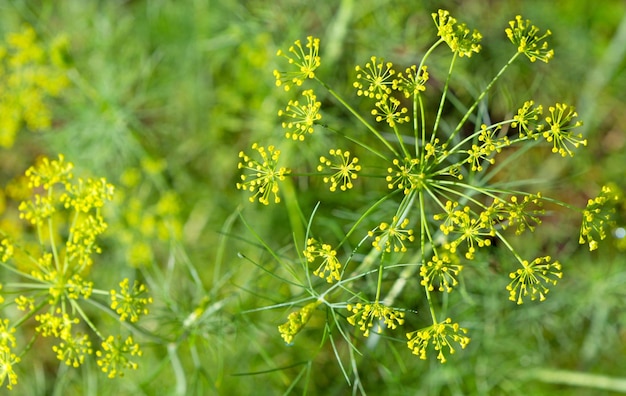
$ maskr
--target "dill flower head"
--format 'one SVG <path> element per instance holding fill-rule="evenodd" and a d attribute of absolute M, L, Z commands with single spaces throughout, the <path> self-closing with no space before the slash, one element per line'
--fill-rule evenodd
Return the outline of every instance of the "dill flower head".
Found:
<path fill-rule="evenodd" d="M 564 157 L 568 155 L 573 158 L 572 148 L 576 148 L 587 145 L 587 140 L 582 138 L 582 134 L 573 134 L 571 130 L 583 125 L 582 121 L 571 121 L 578 116 L 573 106 L 569 106 L 565 104 L 557 103 L 553 106 L 549 107 L 550 116 L 545 118 L 548 126 L 543 133 L 543 137 L 549 142 L 553 142 L 553 147 L 552 152 L 557 153 Z"/>
<path fill-rule="evenodd" d="M 409 341 L 407 343 L 409 349 L 421 359 L 427 359 L 427 349 L 432 346 L 438 352 L 437 359 L 442 363 L 446 363 L 446 349 L 448 354 L 454 354 L 456 350 L 453 346 L 453 342 L 459 344 L 463 350 L 470 343 L 470 338 L 466 336 L 468 330 L 460 327 L 458 323 L 452 323 L 451 319 L 448 318 L 443 321 L 432 325 L 424 329 L 407 333 L 406 335 Z"/>
<path fill-rule="evenodd" d="M 351 157 L 351 153 L 348 151 L 343 151 L 340 149 L 330 149 L 329 154 L 335 158 L 335 161 L 325 156 L 320 156 L 320 163 L 317 167 L 318 172 L 324 172 L 326 168 L 336 172 L 331 175 L 322 177 L 324 182 L 330 184 L 329 188 L 331 192 L 335 192 L 338 186 L 341 191 L 346 191 L 353 188 L 353 180 L 357 179 L 357 174 L 361 169 L 361 165 L 358 164 L 358 157 Z"/>
<path fill-rule="evenodd" d="M 456 19 L 452 17 L 448 11 L 439 9 L 437 13 L 433 13 L 432 17 L 437 27 L 437 35 L 443 39 L 453 52 L 462 57 L 464 56 L 471 57 L 473 53 L 478 53 L 481 49 L 480 41 L 482 40 L 482 35 L 476 30 L 470 30 L 464 23 L 458 24 Z"/>
<path fill-rule="evenodd" d="M 509 299 L 523 305 L 524 298 L 529 296 L 533 301 L 539 298 L 539 301 L 544 301 L 549 290 L 548 285 L 556 285 L 557 281 L 562 278 L 561 265 L 558 261 L 551 262 L 552 258 L 548 256 L 536 258 L 530 263 L 525 260 L 521 262 L 522 267 L 509 274 L 511 281 L 507 287 L 509 291 L 510 295 Z"/>
<path fill-rule="evenodd" d="M 307 246 L 304 254 L 308 262 L 314 262 L 317 258 L 321 258 L 322 262 L 318 268 L 313 273 L 314 275 L 326 280 L 328 283 L 332 283 L 341 279 L 341 264 L 337 258 L 337 252 L 332 249 L 331 245 L 321 243 L 310 237 L 307 242 Z"/>
<path fill-rule="evenodd" d="M 453 288 L 459 284 L 457 278 L 464 266 L 458 264 L 459 260 L 458 256 L 447 251 L 441 254 L 435 254 L 426 264 L 421 266 L 420 271 L 420 275 L 422 278 L 420 284 L 427 287 L 430 292 L 436 289 L 439 291 L 451 292 Z"/>
<path fill-rule="evenodd" d="M 96 355 L 98 358 L 97 363 L 103 372 L 107 373 L 109 378 L 122 377 L 127 369 L 137 370 L 138 364 L 130 359 L 134 356 L 142 356 L 142 352 L 131 336 L 128 336 L 123 342 L 121 337 L 110 336 L 102 342 L 102 350 L 97 350 Z"/>
<path fill-rule="evenodd" d="M 291 344 L 294 338 L 310 320 L 312 313 L 322 302 L 318 300 L 308 304 L 300 310 L 289 314 L 287 322 L 279 326 L 278 329 L 281 336 L 287 344 Z"/>
<path fill-rule="evenodd" d="M 411 229 L 406 229 L 409 223 L 409 219 L 406 218 L 400 222 L 398 217 L 394 216 L 391 223 L 383 222 L 373 230 L 368 232 L 369 237 L 373 237 L 376 235 L 372 244 L 373 247 L 380 251 L 391 252 L 407 252 L 406 242 L 413 242 L 415 238 Z"/>
<path fill-rule="evenodd" d="M 368 62 L 362 67 L 357 65 L 355 68 L 356 72 L 356 80 L 353 84 L 358 96 L 365 96 L 373 99 L 380 100 L 386 95 L 390 95 L 392 91 L 392 87 L 397 84 L 394 83 L 394 76 L 396 73 L 391 62 L 386 62 L 382 59 L 372 56 Z"/>
<path fill-rule="evenodd" d="M 306 99 L 306 104 L 301 104 L 296 100 L 290 100 L 284 111 L 280 110 L 277 114 L 286 118 L 289 120 L 282 123 L 282 127 L 287 130 L 285 134 L 285 138 L 301 141 L 305 140 L 305 135 L 313 133 L 314 129 L 313 127 L 314 123 L 322 118 L 319 110 L 322 104 L 316 100 L 313 90 L 305 90 L 302 94 Z"/>
<path fill-rule="evenodd" d="M 266 148 L 254 143 L 251 148 L 257 151 L 261 158 L 260 161 L 251 158 L 242 151 L 238 154 L 241 161 L 238 165 L 239 169 L 243 169 L 249 172 L 241 175 L 241 182 L 236 184 L 237 188 L 249 191 L 254 194 L 248 199 L 253 203 L 257 198 L 260 203 L 268 206 L 270 202 L 270 197 L 273 193 L 275 204 L 280 202 L 278 182 L 284 180 L 285 176 L 290 172 L 287 168 L 277 166 L 280 155 L 280 150 L 276 150 L 272 144 Z"/>
<path fill-rule="evenodd" d="M 534 101 L 530 100 L 525 102 L 514 117 L 510 127 L 519 128 L 519 132 L 520 138 L 532 138 L 537 139 L 538 135 L 535 130 L 537 127 L 537 121 L 543 112 L 543 106 L 539 105 L 535 106 Z"/>
<path fill-rule="evenodd" d="M 64 62 L 57 62 L 58 56 L 65 48 L 62 37 L 55 38 L 51 46 L 46 47 L 39 43 L 34 28 L 25 25 L 21 31 L 8 34 L 5 39 L 6 45 L 0 44 L 0 115 L 0 147 L 12 147 L 16 135 L 23 126 L 34 131 L 42 131 L 50 128 L 52 116 L 47 103 L 48 98 L 59 96 L 69 84 L 69 80 L 66 74 Z"/>
<path fill-rule="evenodd" d="M 283 72 L 276 70 L 273 72 L 276 79 L 276 86 L 282 86 L 287 92 L 293 86 L 301 86 L 306 79 L 313 79 L 315 76 L 315 70 L 320 66 L 321 62 L 319 55 L 319 48 L 320 40 L 312 36 L 308 36 L 304 48 L 300 40 L 296 40 L 286 53 L 279 49 L 277 55 L 286 58 L 290 65 L 295 66 L 295 70 Z"/>
<path fill-rule="evenodd" d="M 147 315 L 148 313 L 147 305 L 153 302 L 152 297 L 145 296 L 148 292 L 146 286 L 135 280 L 131 289 L 129 282 L 130 279 L 126 278 L 119 283 L 120 289 L 119 293 L 115 290 L 110 290 L 111 304 L 111 308 L 120 316 L 120 320 L 123 321 L 129 318 L 132 323 L 138 322 L 140 315 Z"/>
<path fill-rule="evenodd" d="M 398 73 L 397 78 L 393 80 L 392 89 L 402 92 L 405 96 L 407 98 L 418 95 L 418 94 L 426 89 L 425 85 L 429 78 L 429 75 L 427 71 L 427 66 L 422 66 L 419 72 L 416 65 L 413 65 L 406 69 L 404 75 L 402 72 Z"/>
<path fill-rule="evenodd" d="M 548 48 L 549 46 L 545 39 L 552 34 L 549 29 L 542 35 L 538 35 L 539 28 L 531 24 L 531 21 L 525 20 L 518 14 L 514 21 L 509 22 L 510 27 L 505 29 L 506 35 L 513 44 L 517 46 L 518 53 L 524 53 L 532 63 L 538 60 L 548 63 L 554 56 L 554 51 Z"/>
<path fill-rule="evenodd" d="M 404 312 L 386 306 L 378 302 L 365 304 L 359 303 L 353 305 L 349 303 L 346 307 L 353 315 L 347 318 L 348 321 L 351 325 L 356 326 L 362 331 L 364 336 L 368 337 L 370 333 L 370 329 L 374 327 L 374 321 L 382 321 L 387 328 L 394 329 L 404 324 Z M 377 325 L 376 332 L 381 334 L 383 329 L 378 322 Z"/>
<path fill-rule="evenodd" d="M 4 345 L 0 345 L 0 386 L 2 386 L 6 383 L 7 389 L 11 390 L 17 383 L 18 378 L 17 374 L 14 369 L 14 366 L 19 363 L 21 359 L 15 354 L 11 350 L 8 346 Z"/>
<path fill-rule="evenodd" d="M 588 243 L 590 252 L 598 248 L 598 239 L 602 240 L 606 238 L 606 228 L 614 223 L 612 220 L 612 215 L 615 211 L 613 204 L 619 200 L 619 196 L 611 186 L 606 185 L 601 188 L 601 192 L 597 197 L 588 200 L 586 208 L 583 211 L 583 217 L 579 237 L 579 243 L 582 244 Z"/>

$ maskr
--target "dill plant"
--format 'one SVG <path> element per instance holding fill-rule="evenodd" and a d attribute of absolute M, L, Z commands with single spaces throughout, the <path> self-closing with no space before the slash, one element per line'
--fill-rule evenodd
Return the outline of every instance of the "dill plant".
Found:
<path fill-rule="evenodd" d="M 17 368 L 23 356 L 35 345 L 35 341 L 41 337 L 55 339 L 52 349 L 57 359 L 69 367 L 78 368 L 91 358 L 109 378 L 121 377 L 129 370 L 138 369 L 137 360 L 143 353 L 133 337 L 138 323 L 147 313 L 152 300 L 145 285 L 137 280 L 122 279 L 113 289 L 103 289 L 91 275 L 95 255 L 102 253 L 97 241 L 108 227 L 101 210 L 113 199 L 114 187 L 103 178 L 74 178 L 73 164 L 66 161 L 62 154 L 55 160 L 44 158 L 25 172 L 26 180 L 32 196 L 19 204 L 20 217 L 32 226 L 36 235 L 34 242 L 28 239 L 26 234 L 20 237 L 9 231 L 0 229 L 0 268 L 4 274 L 0 295 L 0 384 L 12 389 L 18 382 Z M 111 317 L 125 328 L 112 330 L 94 315 L 93 308 L 100 313 Z M 35 332 L 29 336 L 28 327 L 32 324 Z"/>
<path fill-rule="evenodd" d="M 618 194 L 606 185 L 583 209 L 544 195 L 541 191 L 524 191 L 524 181 L 505 182 L 494 176 L 512 161 L 501 154 L 506 151 L 517 157 L 534 148 L 547 145 L 553 154 L 567 159 L 588 142 L 576 129 L 582 125 L 573 106 L 559 102 L 544 106 L 524 97 L 511 117 L 493 123 L 478 107 L 509 67 L 519 60 L 549 62 L 555 54 L 549 45 L 550 30 L 543 31 L 518 15 L 504 31 L 512 45 L 511 57 L 449 129 L 443 127 L 444 106 L 451 100 L 450 85 L 456 64 L 481 52 L 483 35 L 456 20 L 448 11 L 440 10 L 432 15 L 438 35 L 419 63 L 399 71 L 393 63 L 376 56 L 355 67 L 354 98 L 342 97 L 315 73 L 323 65 L 319 38 L 308 37 L 305 42 L 298 40 L 286 51 L 279 50 L 277 55 L 287 61 L 283 70 L 275 70 L 276 85 L 293 96 L 279 113 L 287 142 L 253 143 L 252 150 L 239 152 L 241 177 L 236 187 L 250 193 L 249 200 L 266 205 L 281 203 L 281 185 L 288 177 L 319 177 L 332 193 L 350 195 L 358 182 L 381 195 L 350 224 L 337 226 L 346 230 L 344 237 L 330 244 L 333 235 L 324 227 L 316 227 L 316 206 L 307 223 L 305 240 L 294 240 L 299 258 L 292 261 L 271 249 L 268 243 L 242 218 L 247 227 L 290 277 L 274 274 L 301 297 L 257 310 L 298 306 L 277 329 L 282 339 L 290 345 L 314 315 L 326 311 L 323 340 L 329 340 L 348 383 L 352 382 L 334 338 L 338 335 L 356 352 L 359 338 L 382 332 L 389 339 L 405 342 L 409 350 L 423 360 L 432 355 L 442 363 L 470 342 L 470 334 L 460 320 L 445 316 L 434 295 L 451 293 L 461 285 L 463 268 L 484 264 L 494 244 L 508 252 L 509 260 L 501 265 L 508 271 L 508 284 L 502 294 L 516 304 L 545 300 L 568 266 L 555 257 L 543 253 L 527 258 L 514 247 L 513 239 L 540 226 L 548 206 L 568 209 L 583 216 L 578 241 L 595 250 L 611 221 L 611 207 Z M 343 142 L 319 154 L 319 164 L 311 172 L 297 172 L 281 162 L 281 145 L 292 144 L 305 145 L 319 133 L 338 137 Z M 357 126 L 346 132 L 325 124 L 322 105 L 317 98 L 321 91 L 330 96 L 353 117 Z M 395 302 L 409 288 L 421 288 L 428 311 L 415 312 Z M 430 70 L 428 61 L 435 49 L 450 53 L 449 70 Z M 405 328 L 410 315 L 424 315 L 431 324 L 420 329 Z M 426 101 L 440 94 L 434 117 L 427 113 Z M 428 83 L 433 75 L 444 84 L 440 90 Z M 358 111 L 360 100 L 369 104 L 369 115 Z M 359 242 L 347 249 L 352 236 Z"/>

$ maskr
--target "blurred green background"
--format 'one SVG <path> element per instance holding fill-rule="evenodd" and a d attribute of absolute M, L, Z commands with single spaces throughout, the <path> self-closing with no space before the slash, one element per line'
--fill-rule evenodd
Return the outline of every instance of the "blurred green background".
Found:
<path fill-rule="evenodd" d="M 53 129 L 38 134 L 22 130 L 12 148 L 0 148 L 0 185 L 5 191 L 38 156 L 61 153 L 87 175 L 104 176 L 118 187 L 118 205 L 109 215 L 110 231 L 95 266 L 103 282 L 114 282 L 113 274 L 137 272 L 146 278 L 156 301 L 147 331 L 158 337 L 146 337 L 140 369 L 114 382 L 99 374 L 95 363 L 70 371 L 47 349 L 25 356 L 19 369 L 20 383 L 14 394 L 277 394 L 351 394 L 330 347 L 320 342 L 323 319 L 313 320 L 292 346 L 285 346 L 275 327 L 284 322 L 289 310 L 245 312 L 290 300 L 289 290 L 274 290 L 276 280 L 237 254 L 241 252 L 271 269 L 272 264 L 237 218 L 240 210 L 256 232 L 277 249 L 290 248 L 291 234 L 282 208 L 250 205 L 246 196 L 236 189 L 238 152 L 256 142 L 267 144 L 283 138 L 277 111 L 286 105 L 287 96 L 274 86 L 275 51 L 309 35 L 320 37 L 322 62 L 319 76 L 344 96 L 350 95 L 354 67 L 376 54 L 401 65 L 417 63 L 436 35 L 430 14 L 441 7 L 483 34 L 483 52 L 460 63 L 456 85 L 472 93 L 485 85 L 510 56 L 512 50 L 503 30 L 518 13 L 551 32 L 555 58 L 548 65 L 517 62 L 487 101 L 493 118 L 508 116 L 527 98 L 546 105 L 559 101 L 575 104 L 590 144 L 569 162 L 537 157 L 511 170 L 511 175 L 544 176 L 552 194 L 581 206 L 607 182 L 626 191 L 626 4 L 622 1 L 383 1 L 227 0 L 29 1 L 7 0 L 0 2 L 0 36 L 20 29 L 23 24 L 31 24 L 44 44 L 59 34 L 68 35 L 71 85 L 61 97 L 52 101 Z M 443 365 L 411 356 L 404 345 L 381 344 L 357 359 L 364 389 L 370 394 L 405 395 L 444 395 L 529 394 L 608 395 L 626 393 L 626 241 L 611 235 L 592 254 L 576 242 L 578 219 L 557 214 L 545 220 L 546 228 L 524 241 L 520 249 L 557 251 L 566 275 L 544 303 L 518 306 L 507 300 L 505 273 L 498 273 L 498 253 L 493 258 L 493 266 L 469 269 L 466 289 L 450 296 L 450 310 L 471 333 L 472 342 Z M 4 219 L 15 218 L 16 203 L 5 193 L 1 198 Z M 317 197 L 302 196 L 304 213 L 310 213 Z M 329 110 L 334 122 L 348 124 L 351 120 Z M 617 214 L 618 226 L 626 227 L 624 205 Z M 200 318 L 189 322 L 194 311 Z"/>

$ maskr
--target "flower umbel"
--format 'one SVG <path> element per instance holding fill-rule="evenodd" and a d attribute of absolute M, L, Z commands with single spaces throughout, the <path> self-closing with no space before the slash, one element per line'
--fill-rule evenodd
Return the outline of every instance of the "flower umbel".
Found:
<path fill-rule="evenodd" d="M 15 354 L 11 350 L 8 346 L 4 345 L 0 345 L 0 386 L 4 385 L 6 380 L 6 388 L 10 390 L 14 387 L 12 386 L 17 384 L 18 377 L 14 370 L 14 366 L 22 360 Z"/>
<path fill-rule="evenodd" d="M 464 23 L 456 24 L 457 20 L 450 16 L 449 12 L 445 10 L 439 10 L 438 13 L 433 13 L 432 16 L 438 30 L 438 34 L 448 45 L 452 51 L 462 57 L 464 56 L 471 57 L 473 53 L 478 53 L 481 49 L 480 41 L 482 40 L 482 36 L 477 30 L 471 31 Z"/>
<path fill-rule="evenodd" d="M 517 15 L 515 21 L 509 21 L 510 28 L 505 29 L 507 36 L 513 44 L 517 46 L 517 51 L 527 56 L 531 62 L 535 62 L 537 59 L 546 63 L 550 61 L 554 55 L 554 51 L 548 48 L 548 43 L 544 39 L 551 35 L 551 31 L 547 30 L 543 35 L 538 36 L 539 30 L 536 26 L 531 25 L 531 21 L 527 20 L 524 21 L 520 15 Z"/>
<path fill-rule="evenodd" d="M 409 340 L 407 343 L 409 349 L 413 350 L 413 354 L 418 355 L 420 359 L 426 359 L 427 355 L 427 349 L 432 345 L 436 351 L 438 351 L 437 359 L 442 363 L 446 363 L 446 357 L 444 351 L 447 347 L 449 354 L 453 354 L 456 352 L 451 342 L 458 343 L 463 350 L 470 342 L 470 338 L 466 336 L 468 330 L 460 327 L 458 323 L 452 323 L 451 319 L 448 318 L 442 322 L 436 323 L 424 329 L 405 334 Z"/>
<path fill-rule="evenodd" d="M 374 99 L 381 100 L 384 95 L 390 95 L 392 91 L 391 88 L 394 84 L 394 79 L 395 71 L 391 62 L 387 62 L 372 55 L 369 62 L 365 63 L 365 67 L 358 66 L 354 67 L 357 72 L 356 80 L 353 85 L 357 90 L 357 96 L 366 96 Z"/>
<path fill-rule="evenodd" d="M 274 70 L 274 75 L 276 79 L 276 85 L 284 87 L 287 92 L 293 85 L 297 86 L 301 86 L 305 79 L 311 79 L 315 77 L 315 70 L 320 66 L 319 47 L 320 40 L 309 35 L 304 48 L 300 40 L 295 41 L 293 45 L 289 48 L 288 53 L 278 50 L 277 55 L 286 58 L 290 64 L 296 66 L 297 70 L 285 72 Z"/>
<path fill-rule="evenodd" d="M 285 134 L 286 138 L 301 141 L 305 140 L 305 135 L 313 133 L 314 129 L 313 127 L 314 123 L 322 118 L 319 112 L 322 103 L 316 101 L 316 97 L 312 90 L 305 90 L 302 94 L 306 99 L 306 104 L 301 104 L 296 100 L 290 100 L 285 110 L 280 110 L 277 115 L 287 117 L 289 120 L 282 123 L 282 127 L 287 130 Z"/>
<path fill-rule="evenodd" d="M 534 101 L 530 100 L 525 102 L 514 117 L 514 122 L 511 123 L 511 127 L 515 128 L 519 127 L 519 134 L 521 138 L 532 138 L 536 139 L 538 136 L 535 130 L 537 127 L 537 121 L 544 111 L 542 105 L 534 106 Z"/>
<path fill-rule="evenodd" d="M 414 241 L 415 238 L 411 229 L 406 229 L 410 220 L 406 218 L 400 223 L 398 223 L 399 219 L 394 216 L 391 224 L 383 222 L 373 230 L 368 232 L 369 237 L 373 237 L 377 233 L 380 235 L 377 235 L 372 243 L 373 246 L 380 251 L 384 250 L 386 252 L 406 252 L 407 250 L 405 243 L 406 241 L 410 242 Z"/>
<path fill-rule="evenodd" d="M 457 276 L 463 268 L 463 266 L 458 264 L 458 256 L 446 252 L 439 255 L 435 255 L 424 265 L 420 269 L 420 274 L 422 278 L 420 284 L 427 287 L 429 291 L 434 291 L 436 286 L 438 291 L 452 292 L 453 287 L 458 285 Z"/>
<path fill-rule="evenodd" d="M 556 103 L 555 106 L 549 107 L 550 116 L 545 118 L 549 128 L 543 132 L 543 137 L 549 142 L 553 142 L 553 147 L 552 152 L 557 153 L 564 157 L 568 154 L 571 158 L 574 154 L 570 147 L 577 148 L 581 145 L 586 146 L 588 141 L 582 138 L 582 134 L 574 135 L 571 130 L 582 125 L 582 121 L 572 122 L 573 118 L 578 116 L 573 106 L 569 106 L 565 104 Z"/>
<path fill-rule="evenodd" d="M 521 262 L 523 267 L 508 275 L 512 280 L 507 287 L 510 293 L 509 300 L 518 302 L 516 304 L 522 304 L 524 298 L 530 295 L 531 300 L 536 300 L 538 296 L 540 301 L 544 301 L 549 290 L 547 285 L 556 285 L 557 281 L 562 278 L 561 265 L 558 261 L 551 262 L 552 258 L 548 256 L 537 258 L 530 263 L 525 260 Z"/>
<path fill-rule="evenodd" d="M 615 211 L 611 204 L 611 201 L 616 201 L 620 198 L 611 186 L 603 186 L 599 195 L 595 198 L 589 199 L 586 207 L 583 212 L 583 218 L 579 238 L 579 244 L 588 243 L 590 251 L 597 249 L 598 245 L 598 239 L 603 240 L 606 236 L 605 228 L 613 224 L 611 216 Z"/>
<path fill-rule="evenodd" d="M 102 351 L 98 350 L 96 354 L 99 358 L 96 362 L 103 372 L 107 373 L 109 378 L 120 377 L 124 376 L 124 370 L 129 369 L 137 370 L 138 364 L 131 360 L 130 357 L 137 356 L 142 356 L 142 352 L 139 348 L 139 345 L 134 342 L 132 336 L 127 337 L 123 342 L 120 337 L 110 336 L 102 342 Z"/>
<path fill-rule="evenodd" d="M 280 150 L 276 150 L 272 144 L 265 149 L 254 142 L 252 149 L 257 151 L 261 157 L 261 161 L 254 160 L 242 151 L 238 154 L 241 161 L 238 165 L 239 169 L 243 169 L 248 171 L 249 175 L 241 174 L 241 183 L 236 184 L 237 188 L 249 191 L 254 193 L 249 199 L 251 203 L 258 199 L 261 204 L 269 205 L 270 201 L 269 197 L 273 194 L 275 203 L 280 203 L 280 198 L 278 195 L 279 189 L 278 182 L 283 180 L 290 171 L 283 167 L 278 168 L 278 161 L 280 154 Z"/>
<path fill-rule="evenodd" d="M 358 158 L 354 157 L 350 158 L 352 154 L 348 151 L 343 151 L 340 149 L 329 149 L 329 154 L 338 160 L 334 162 L 329 158 L 322 156 L 320 158 L 320 165 L 316 166 L 319 173 L 324 171 L 326 167 L 335 172 L 333 175 L 323 177 L 324 183 L 330 183 L 330 192 L 335 192 L 338 186 L 341 191 L 345 191 L 353 187 L 352 181 L 357 178 L 357 172 L 361 171 L 361 167 L 358 163 Z"/>
<path fill-rule="evenodd" d="M 418 73 L 416 64 L 405 70 L 405 73 L 398 73 L 397 78 L 393 80 L 392 88 L 404 93 L 405 97 L 408 98 L 417 95 L 426 89 L 425 85 L 429 77 L 427 70 L 427 66 L 422 66 Z"/>
<path fill-rule="evenodd" d="M 318 300 L 309 304 L 308 304 L 299 311 L 296 311 L 289 314 L 287 322 L 279 326 L 278 329 L 281 336 L 287 344 L 291 344 L 294 338 L 310 320 L 312 312 L 322 303 Z"/>
<path fill-rule="evenodd" d="M 365 304 L 357 303 L 356 305 L 348 304 L 346 307 L 353 315 L 347 318 L 348 322 L 354 326 L 358 325 L 364 336 L 368 337 L 370 333 L 370 329 L 374 326 L 374 320 L 383 321 L 384 325 L 389 328 L 394 329 L 404 324 L 404 312 L 393 309 L 377 302 Z M 380 334 L 383 329 L 378 323 L 376 332 Z"/>
<path fill-rule="evenodd" d="M 318 268 L 313 273 L 314 275 L 326 280 L 328 283 L 332 283 L 341 279 L 341 264 L 336 256 L 337 252 L 332 249 L 331 245 L 321 243 L 310 237 L 307 242 L 307 247 L 304 254 L 308 262 L 312 263 L 317 258 L 322 258 L 322 262 Z"/>
<path fill-rule="evenodd" d="M 140 315 L 145 315 L 149 312 L 145 305 L 152 303 L 152 297 L 146 297 L 147 291 L 146 287 L 135 280 L 131 289 L 129 286 L 129 279 L 126 278 L 119 284 L 120 288 L 119 294 L 116 290 L 110 290 L 111 302 L 111 308 L 120 316 L 120 320 L 123 321 L 129 318 L 131 322 L 136 323 L 139 319 Z"/>

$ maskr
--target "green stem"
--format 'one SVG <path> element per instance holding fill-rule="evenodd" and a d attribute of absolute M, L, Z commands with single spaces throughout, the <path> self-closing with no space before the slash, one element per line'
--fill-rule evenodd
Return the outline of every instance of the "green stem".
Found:
<path fill-rule="evenodd" d="M 425 254 L 426 242 L 426 237 L 428 228 L 427 219 L 425 211 L 425 202 L 424 195 L 421 190 L 418 195 L 420 210 L 420 248 L 422 261 L 420 265 L 425 266 L 426 264 L 426 258 Z M 434 305 L 428 287 L 428 285 L 424 285 L 425 292 L 433 324 L 438 323 L 435 312 Z"/>
<path fill-rule="evenodd" d="M 467 120 L 485 96 L 490 90 L 497 80 L 501 77 L 504 72 L 515 60 L 519 56 L 520 52 L 516 52 L 494 77 L 477 98 L 467 111 L 449 138 L 447 143 L 449 144 L 459 132 Z"/>
<path fill-rule="evenodd" d="M 457 57 L 457 52 L 454 52 L 454 54 L 450 64 L 443 91 L 442 93 L 440 102 L 432 132 L 430 143 L 433 144 L 439 125 L 441 118 L 442 113 L 446 98 L 452 73 Z"/>
<path fill-rule="evenodd" d="M 396 156 L 399 156 L 398 152 L 391 145 L 387 140 L 383 138 L 381 134 L 370 124 L 352 107 L 340 96 L 324 82 L 316 77 L 314 78 L 339 102 L 354 116 L 368 129 Z"/>

